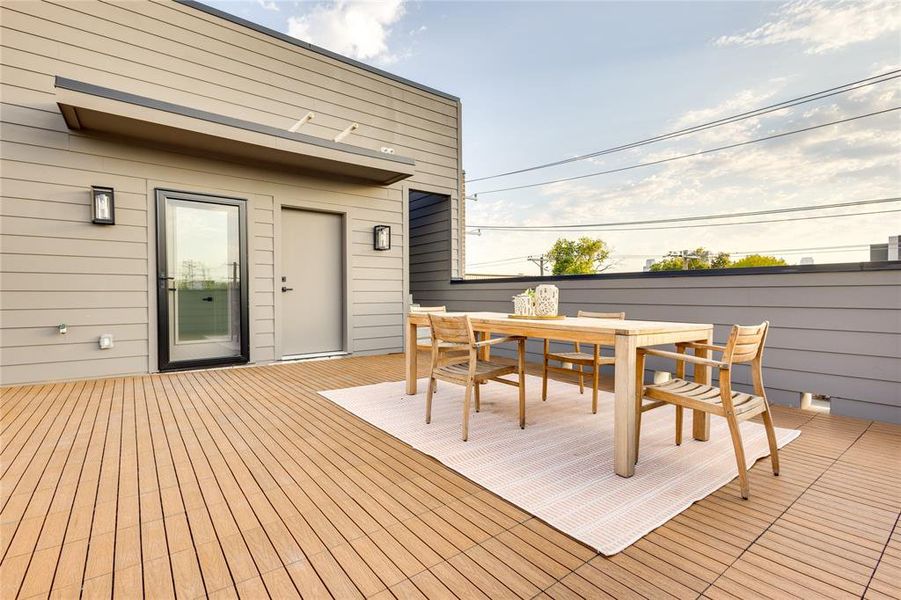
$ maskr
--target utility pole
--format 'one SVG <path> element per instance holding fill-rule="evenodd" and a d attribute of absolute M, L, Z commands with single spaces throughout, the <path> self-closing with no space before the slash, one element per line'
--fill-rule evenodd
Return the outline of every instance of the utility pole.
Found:
<path fill-rule="evenodd" d="M 538 256 L 529 256 L 528 259 L 531 262 L 539 266 L 540 272 L 540 276 L 544 276 L 545 274 L 547 258 L 545 255 L 540 255 Z"/>
<path fill-rule="evenodd" d="M 690 259 L 699 259 L 703 257 L 695 254 L 688 250 L 683 250 L 679 252 L 673 251 L 668 252 L 665 258 L 682 258 L 682 270 L 691 270 L 689 262 Z"/>

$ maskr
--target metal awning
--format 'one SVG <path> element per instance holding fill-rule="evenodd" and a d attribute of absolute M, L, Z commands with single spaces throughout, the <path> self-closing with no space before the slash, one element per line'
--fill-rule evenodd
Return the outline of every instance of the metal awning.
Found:
<path fill-rule="evenodd" d="M 416 170 L 413 159 L 372 150 L 213 113 L 57 76 L 55 80 L 57 103 L 70 129 L 103 132 L 185 148 L 215 157 L 230 157 L 293 167 L 339 175 L 382 185 L 387 185 L 412 176 Z"/>

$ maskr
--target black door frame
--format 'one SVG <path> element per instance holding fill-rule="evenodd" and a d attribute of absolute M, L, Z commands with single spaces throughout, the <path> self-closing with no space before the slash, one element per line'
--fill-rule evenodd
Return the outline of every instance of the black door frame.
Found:
<path fill-rule="evenodd" d="M 158 369 L 163 371 L 248 363 L 249 359 L 249 295 L 247 233 L 247 200 L 160 188 L 155 188 L 156 202 L 157 288 L 157 321 Z M 168 198 L 214 204 L 237 206 L 239 213 L 239 225 L 238 229 L 240 270 L 240 355 L 193 360 L 170 361 L 169 342 L 169 305 L 168 301 L 169 283 L 167 251 L 165 203 Z"/>

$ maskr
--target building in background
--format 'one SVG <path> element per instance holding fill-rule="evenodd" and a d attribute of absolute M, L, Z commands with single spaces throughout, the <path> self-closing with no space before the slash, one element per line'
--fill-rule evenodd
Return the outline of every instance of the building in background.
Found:
<path fill-rule="evenodd" d="M 2 384 L 151 372 L 168 369 L 278 360 L 285 357 L 399 351 L 403 348 L 402 320 L 409 291 L 409 197 L 427 195 L 448 213 L 446 267 L 460 275 L 460 101 L 455 97 L 368 66 L 194 2 L 80 3 L 22 2 L 2 5 L 4 81 L 2 263 Z"/>

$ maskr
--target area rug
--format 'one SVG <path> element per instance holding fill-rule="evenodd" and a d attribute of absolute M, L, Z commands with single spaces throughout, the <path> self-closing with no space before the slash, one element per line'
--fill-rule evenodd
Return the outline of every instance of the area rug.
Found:
<path fill-rule="evenodd" d="M 577 385 L 550 380 L 547 402 L 540 400 L 541 379 L 527 376 L 527 427 L 522 431 L 518 426 L 518 389 L 493 382 L 482 387 L 480 412 L 471 414 L 469 442 L 461 441 L 463 387 L 441 382 L 433 401 L 431 425 L 424 424 L 425 380 L 420 380 L 419 395 L 406 395 L 404 382 L 392 382 L 321 392 L 326 398 L 451 468 L 567 534 L 606 555 L 615 554 L 736 477 L 734 456 L 726 420 L 712 416 L 709 442 L 692 440 L 690 412 L 686 414 L 683 445 L 674 446 L 674 407 L 668 406 L 647 412 L 643 416 L 639 464 L 633 477 L 626 479 L 613 474 L 613 394 L 601 392 L 598 414 L 590 414 L 591 390 L 580 396 Z M 769 453 L 763 425 L 746 421 L 741 427 L 749 466 Z M 779 447 L 795 439 L 800 431 L 776 428 Z"/>

